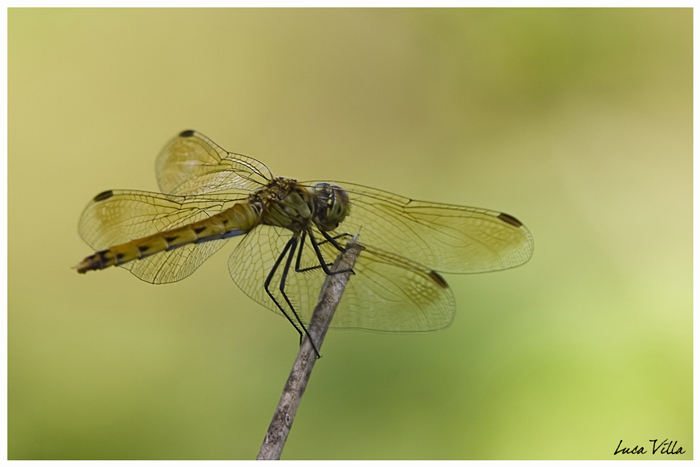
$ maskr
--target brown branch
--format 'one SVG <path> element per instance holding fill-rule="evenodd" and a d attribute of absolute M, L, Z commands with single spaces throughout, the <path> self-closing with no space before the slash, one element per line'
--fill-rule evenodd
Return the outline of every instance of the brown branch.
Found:
<path fill-rule="evenodd" d="M 308 327 L 308 335 L 304 337 L 298 353 L 267 432 L 256 460 L 279 460 L 285 443 L 293 422 L 316 360 L 316 353 L 309 339 L 309 334 L 319 350 L 325 337 L 335 311 L 352 273 L 345 273 L 328 275 L 324 281 L 318 301 Z M 348 270 L 353 268 L 362 248 L 356 243 L 357 235 L 346 245 L 346 251 L 338 256 L 331 271 Z"/>

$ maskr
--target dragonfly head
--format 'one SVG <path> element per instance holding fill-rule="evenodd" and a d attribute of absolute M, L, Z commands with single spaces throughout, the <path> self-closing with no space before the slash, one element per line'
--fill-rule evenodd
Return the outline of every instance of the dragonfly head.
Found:
<path fill-rule="evenodd" d="M 313 192 L 316 196 L 316 205 L 313 222 L 322 230 L 327 231 L 335 230 L 348 214 L 350 205 L 348 195 L 341 187 L 327 183 L 319 183 L 313 186 Z"/>

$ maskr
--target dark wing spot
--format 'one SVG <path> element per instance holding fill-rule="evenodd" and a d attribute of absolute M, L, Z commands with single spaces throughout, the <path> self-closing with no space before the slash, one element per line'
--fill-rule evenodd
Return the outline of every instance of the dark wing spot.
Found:
<path fill-rule="evenodd" d="M 498 218 L 504 222 L 514 226 L 514 227 L 518 228 L 522 226 L 523 225 L 519 220 L 514 217 L 504 213 L 498 214 Z"/>
<path fill-rule="evenodd" d="M 193 229 L 196 235 L 200 234 L 202 231 L 206 230 L 206 227 L 197 227 Z"/>
<path fill-rule="evenodd" d="M 449 287 L 449 286 L 442 276 L 432 269 L 429 274 L 428 274 L 431 279 L 438 284 L 441 288 L 446 289 L 450 288 Z"/>
<path fill-rule="evenodd" d="M 105 200 L 112 197 L 113 196 L 113 192 L 112 190 L 108 190 L 101 193 L 95 196 L 93 201 L 97 202 Z"/>
<path fill-rule="evenodd" d="M 179 137 L 187 138 L 185 137 L 192 137 L 195 133 L 195 131 L 193 130 L 185 130 L 185 131 L 180 132 Z"/>

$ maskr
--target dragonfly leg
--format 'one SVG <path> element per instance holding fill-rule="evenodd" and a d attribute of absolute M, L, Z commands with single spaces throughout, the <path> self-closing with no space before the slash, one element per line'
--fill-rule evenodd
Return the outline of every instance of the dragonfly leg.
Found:
<path fill-rule="evenodd" d="M 348 271 L 340 271 L 332 272 L 328 269 L 333 263 L 327 263 L 316 247 L 315 249 L 317 256 L 322 264 L 317 265 L 304 268 L 301 268 L 301 261 L 304 244 L 307 233 L 302 231 L 300 247 L 297 253 L 297 258 L 295 266 L 295 272 L 305 272 L 320 269 L 318 268 L 323 268 L 326 274 L 334 274 L 348 272 Z M 342 253 L 346 250 L 334 241 L 337 239 L 343 237 L 352 237 L 352 235 L 347 233 L 343 233 L 332 237 L 325 232 L 321 233 L 329 239 L 317 243 L 318 246 L 323 245 L 327 243 L 332 242 L 337 249 Z M 313 243 L 315 239 L 310 232 L 308 237 L 312 238 Z M 350 272 L 354 274 L 354 270 L 348 270 Z"/>
<path fill-rule="evenodd" d="M 309 338 L 309 340 L 318 358 L 320 358 L 320 354 L 312 338 L 304 324 L 299 317 L 293 305 L 285 292 L 286 281 L 295 251 L 297 244 L 297 237 L 295 236 L 289 241 L 292 242 L 285 266 L 283 270 L 279 286 L 279 289 L 284 299 L 298 321 L 305 333 Z"/>
<path fill-rule="evenodd" d="M 308 235 L 317 257 L 319 260 L 319 265 L 324 271 L 328 275 L 346 273 L 350 272 L 350 273 L 354 274 L 354 272 L 351 268 L 343 270 L 333 271 L 329 270 L 329 265 L 326 263 L 318 244 L 313 234 L 314 233 L 309 232 Z M 338 243 L 330 239 L 334 238 L 322 231 L 322 234 L 327 235 L 327 239 L 336 245 Z M 337 248 L 342 252 L 345 250 L 338 245 Z"/>
<path fill-rule="evenodd" d="M 264 288 L 266 292 L 283 314 L 294 327 L 302 339 L 306 329 L 301 321 L 299 320 L 304 331 L 301 330 L 276 299 L 270 290 L 269 286 L 275 273 L 284 257 L 287 256 L 287 253 L 292 246 L 296 247 L 297 238 L 293 237 L 288 242 L 272 267 L 264 283 Z M 297 318 L 299 319 L 296 313 L 292 306 L 292 310 Z"/>
<path fill-rule="evenodd" d="M 339 245 L 336 240 L 342 237 L 348 237 L 352 238 L 354 236 L 348 233 L 344 233 L 333 236 L 324 231 L 320 231 L 323 236 L 326 237 L 324 241 L 319 243 L 319 246 L 328 242 L 332 243 L 335 248 L 339 250 L 339 252 L 344 252 L 345 248 Z"/>
<path fill-rule="evenodd" d="M 301 268 L 301 261 L 304 244 L 305 243 L 306 231 L 302 232 L 301 242 L 299 248 L 297 252 L 297 259 L 295 267 L 295 272 L 305 272 L 319 269 L 323 266 L 317 265 L 304 268 Z M 340 234 L 331 237 L 325 232 L 321 233 L 329 237 L 329 240 L 325 240 L 318 243 L 319 246 L 323 245 L 327 243 L 332 242 L 337 249 L 341 252 L 345 251 L 344 247 L 341 246 L 334 241 L 339 238 L 346 237 L 352 237 L 352 235 L 348 233 L 344 233 Z M 332 266 L 332 263 L 326 263 L 327 268 L 328 267 Z"/>
<path fill-rule="evenodd" d="M 307 234 L 306 231 L 303 231 L 301 237 L 299 246 L 299 250 L 297 252 L 297 259 L 295 265 L 295 272 L 305 272 L 319 269 L 322 266 L 318 265 L 309 267 L 301 268 L 301 262 L 303 251 L 304 246 Z M 326 263 L 326 267 L 331 266 L 331 264 Z M 323 244 L 324 242 L 320 243 Z"/>
<path fill-rule="evenodd" d="M 295 265 L 295 272 L 304 272 L 317 269 L 321 266 L 314 266 L 305 268 L 301 268 L 301 261 L 303 250 L 304 245 L 306 238 L 306 231 L 303 231 L 301 235 L 299 246 L 297 253 L 297 257 Z"/>

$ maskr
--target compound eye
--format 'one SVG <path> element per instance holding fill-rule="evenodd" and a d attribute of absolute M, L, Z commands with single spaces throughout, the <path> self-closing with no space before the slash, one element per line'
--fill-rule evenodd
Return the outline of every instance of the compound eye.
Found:
<path fill-rule="evenodd" d="M 327 183 L 319 183 L 314 186 L 314 190 L 318 198 L 318 206 L 316 214 L 315 221 L 319 227 L 326 231 L 335 230 L 348 214 L 349 210 L 349 202 L 347 193 L 338 186 Z"/>
<path fill-rule="evenodd" d="M 329 191 L 330 184 L 325 182 L 321 182 L 314 185 L 314 192 L 317 194 L 321 194 Z"/>

